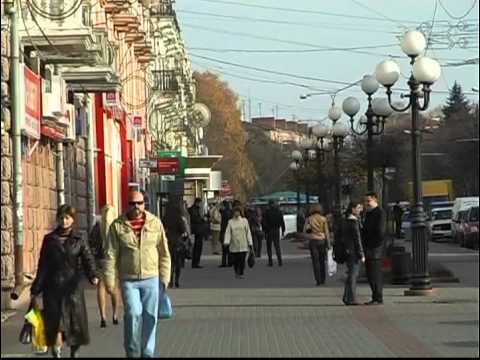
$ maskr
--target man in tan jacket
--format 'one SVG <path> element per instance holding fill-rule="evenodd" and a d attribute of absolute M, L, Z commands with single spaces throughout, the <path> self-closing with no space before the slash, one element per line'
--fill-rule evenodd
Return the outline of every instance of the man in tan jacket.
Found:
<path fill-rule="evenodd" d="M 114 221 L 110 227 L 107 242 L 105 273 L 105 284 L 108 291 L 112 292 L 117 276 L 119 280 L 124 306 L 124 345 L 127 357 L 153 357 L 155 353 L 155 341 L 158 312 L 159 297 L 166 289 L 170 280 L 171 262 L 168 243 L 162 223 L 157 217 L 145 210 L 143 195 L 138 191 L 129 192 L 128 198 L 129 204 L 127 213 Z"/>

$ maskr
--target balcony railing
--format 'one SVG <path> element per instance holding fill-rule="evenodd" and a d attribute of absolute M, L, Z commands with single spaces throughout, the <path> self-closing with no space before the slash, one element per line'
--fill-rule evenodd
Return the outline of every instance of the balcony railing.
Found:
<path fill-rule="evenodd" d="M 176 72 L 172 70 L 153 70 L 154 78 L 154 89 L 159 91 L 168 92 L 178 92 L 179 88 L 178 82 L 176 76 Z"/>
<path fill-rule="evenodd" d="M 175 16 L 175 12 L 173 8 L 173 1 L 169 0 L 161 0 L 157 2 L 152 4 L 150 8 L 151 14 L 152 16 L 165 17 L 171 17 Z"/>

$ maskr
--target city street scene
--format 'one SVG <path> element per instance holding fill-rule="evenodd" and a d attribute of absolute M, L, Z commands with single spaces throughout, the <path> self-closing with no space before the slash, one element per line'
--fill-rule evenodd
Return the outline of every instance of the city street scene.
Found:
<path fill-rule="evenodd" d="M 201 357 L 205 358 L 262 357 L 479 357 L 479 5 L 477 0 L 340 0 L 334 1 L 298 0 L 1 0 L 1 357 L 101 357 Z"/>

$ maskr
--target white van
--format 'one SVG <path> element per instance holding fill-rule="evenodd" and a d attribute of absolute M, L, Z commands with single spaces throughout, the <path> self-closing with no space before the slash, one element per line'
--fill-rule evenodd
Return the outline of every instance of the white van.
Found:
<path fill-rule="evenodd" d="M 431 208 L 430 214 L 429 223 L 432 240 L 438 240 L 452 237 L 452 231 L 451 227 L 452 221 L 452 208 L 445 208 L 442 207 L 438 208 Z"/>
<path fill-rule="evenodd" d="M 475 197 L 463 197 L 455 199 L 452 211 L 452 238 L 454 242 L 458 241 L 457 238 L 457 234 L 460 230 L 461 222 L 460 218 L 461 214 L 465 214 L 468 209 L 474 206 L 479 206 L 479 196 Z"/>

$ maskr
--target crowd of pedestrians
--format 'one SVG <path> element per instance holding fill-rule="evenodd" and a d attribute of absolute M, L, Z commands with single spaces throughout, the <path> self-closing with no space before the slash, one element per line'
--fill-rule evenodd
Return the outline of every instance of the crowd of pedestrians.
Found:
<path fill-rule="evenodd" d="M 262 257 L 263 244 L 265 240 L 268 266 L 273 266 L 272 244 L 275 249 L 277 265 L 282 266 L 281 238 L 285 235 L 285 225 L 279 205 L 271 200 L 264 211 L 258 207 L 244 206 L 240 201 L 214 200 L 207 209 L 198 197 L 190 208 L 182 200 L 168 202 L 164 217 L 160 219 L 145 209 L 144 193 L 133 191 L 128 195 L 128 207 L 125 213 L 117 217 L 116 210 L 107 204 L 103 209 L 86 241 L 75 229 L 75 208 L 62 204 L 57 213 L 58 227 L 44 238 L 40 255 L 37 274 L 31 288 L 31 306 L 36 308 L 42 295 L 47 344 L 51 347 L 53 357 L 60 357 L 63 343 L 71 347 L 70 357 L 77 357 L 80 346 L 89 344 L 87 313 L 81 278 L 85 277 L 97 287 L 100 327 L 107 327 L 106 300 L 107 294 L 112 298 L 112 324 L 118 324 L 119 305 L 123 301 L 124 347 L 127 357 L 153 357 L 155 353 L 155 340 L 160 299 L 169 287 L 180 287 L 181 273 L 187 259 L 191 259 L 191 269 L 201 269 L 203 243 L 210 238 L 212 254 L 219 256 L 219 267 L 233 267 L 235 279 L 245 279 L 246 258 Z M 381 268 L 385 241 L 386 213 L 379 207 L 376 193 L 367 193 L 364 202 L 350 202 L 336 234 L 331 233 L 331 217 L 324 215 L 320 204 L 311 205 L 304 213 L 298 235 L 308 242 L 316 286 L 326 284 L 327 253 L 333 249 L 339 262 L 345 263 L 347 270 L 343 299 L 345 305 L 359 305 L 356 296 L 356 285 L 361 263 L 365 263 L 366 273 L 373 296 L 367 305 L 383 304 L 383 281 Z"/>

